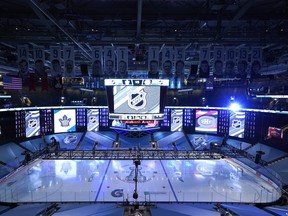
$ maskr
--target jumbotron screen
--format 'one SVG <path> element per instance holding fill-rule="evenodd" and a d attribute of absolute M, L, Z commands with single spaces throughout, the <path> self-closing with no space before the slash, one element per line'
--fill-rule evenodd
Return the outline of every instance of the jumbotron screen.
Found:
<path fill-rule="evenodd" d="M 54 110 L 54 131 L 55 133 L 68 132 L 75 132 L 76 130 L 76 113 L 75 109 L 62 109 L 60 110 Z"/>
<path fill-rule="evenodd" d="M 235 111 L 230 111 L 229 126 L 229 136 L 233 137 L 244 138 L 245 120 L 245 112 Z"/>
<path fill-rule="evenodd" d="M 159 120 L 163 119 L 164 113 L 164 101 L 166 94 L 167 88 L 169 84 L 169 80 L 149 79 L 106 79 L 105 84 L 107 92 L 108 103 L 109 109 L 109 119 L 128 120 Z"/>
<path fill-rule="evenodd" d="M 34 110 L 36 111 L 26 111 L 25 115 L 26 133 L 26 138 L 40 135 L 40 111 L 38 110 Z"/>
<path fill-rule="evenodd" d="M 196 110 L 196 114 L 195 119 L 196 117 L 196 122 L 195 131 L 198 132 L 202 132 L 216 134 L 217 132 L 218 110 Z"/>
<path fill-rule="evenodd" d="M 87 109 L 87 131 L 99 131 L 99 109 Z"/>

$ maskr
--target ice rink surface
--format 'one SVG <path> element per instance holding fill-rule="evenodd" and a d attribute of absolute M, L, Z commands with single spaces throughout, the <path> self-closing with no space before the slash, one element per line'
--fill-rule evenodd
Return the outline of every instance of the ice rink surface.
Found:
<path fill-rule="evenodd" d="M 133 196 L 135 184 L 135 166 L 133 160 L 37 160 L 7 177 L 0 184 L 0 202 L 7 202 L 113 202 L 134 201 Z M 260 178 L 247 169 L 244 168 L 230 159 L 220 159 L 218 160 L 150 160 L 140 161 L 138 173 L 138 201 L 159 202 L 230 202 L 253 203 L 261 203 L 270 202 L 278 199 L 281 194 L 279 188 L 275 188 L 271 183 Z"/>

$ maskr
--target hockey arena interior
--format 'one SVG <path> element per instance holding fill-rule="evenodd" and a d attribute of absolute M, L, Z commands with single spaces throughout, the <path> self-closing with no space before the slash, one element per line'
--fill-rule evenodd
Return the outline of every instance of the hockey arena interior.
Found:
<path fill-rule="evenodd" d="M 14 0 L 0 2 L 0 216 L 22 215 L 33 216 L 89 216 L 93 215 L 154 216 L 162 215 L 177 216 L 256 216 L 283 216 L 288 215 L 288 54 L 288 2 L 284 0 L 275 1 L 213 0 L 47 0 Z"/>

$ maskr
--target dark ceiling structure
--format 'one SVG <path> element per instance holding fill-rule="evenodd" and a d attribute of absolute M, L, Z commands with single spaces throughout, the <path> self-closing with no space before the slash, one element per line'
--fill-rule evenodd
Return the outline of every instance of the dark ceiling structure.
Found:
<path fill-rule="evenodd" d="M 194 48 L 200 45 L 211 45 L 218 44 L 240 46 L 251 44 L 261 46 L 265 49 L 269 48 L 276 49 L 281 52 L 286 52 L 288 35 L 288 0 L 168 0 L 51 0 L 2 0 L 0 11 L 0 46 L 2 53 L 15 51 L 17 44 L 27 43 L 33 46 L 39 45 L 68 44 L 74 44 L 84 52 L 89 51 L 91 46 L 100 45 L 129 45 L 138 44 L 181 45 Z"/>

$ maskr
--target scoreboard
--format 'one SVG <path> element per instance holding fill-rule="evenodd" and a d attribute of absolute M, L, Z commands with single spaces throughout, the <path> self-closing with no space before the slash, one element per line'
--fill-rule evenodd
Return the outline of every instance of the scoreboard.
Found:
<path fill-rule="evenodd" d="M 166 92 L 169 85 L 169 80 L 163 79 L 106 79 L 105 83 L 107 95 L 109 111 L 109 118 L 117 120 L 162 120 L 164 116 L 164 101 L 166 96 Z"/>

